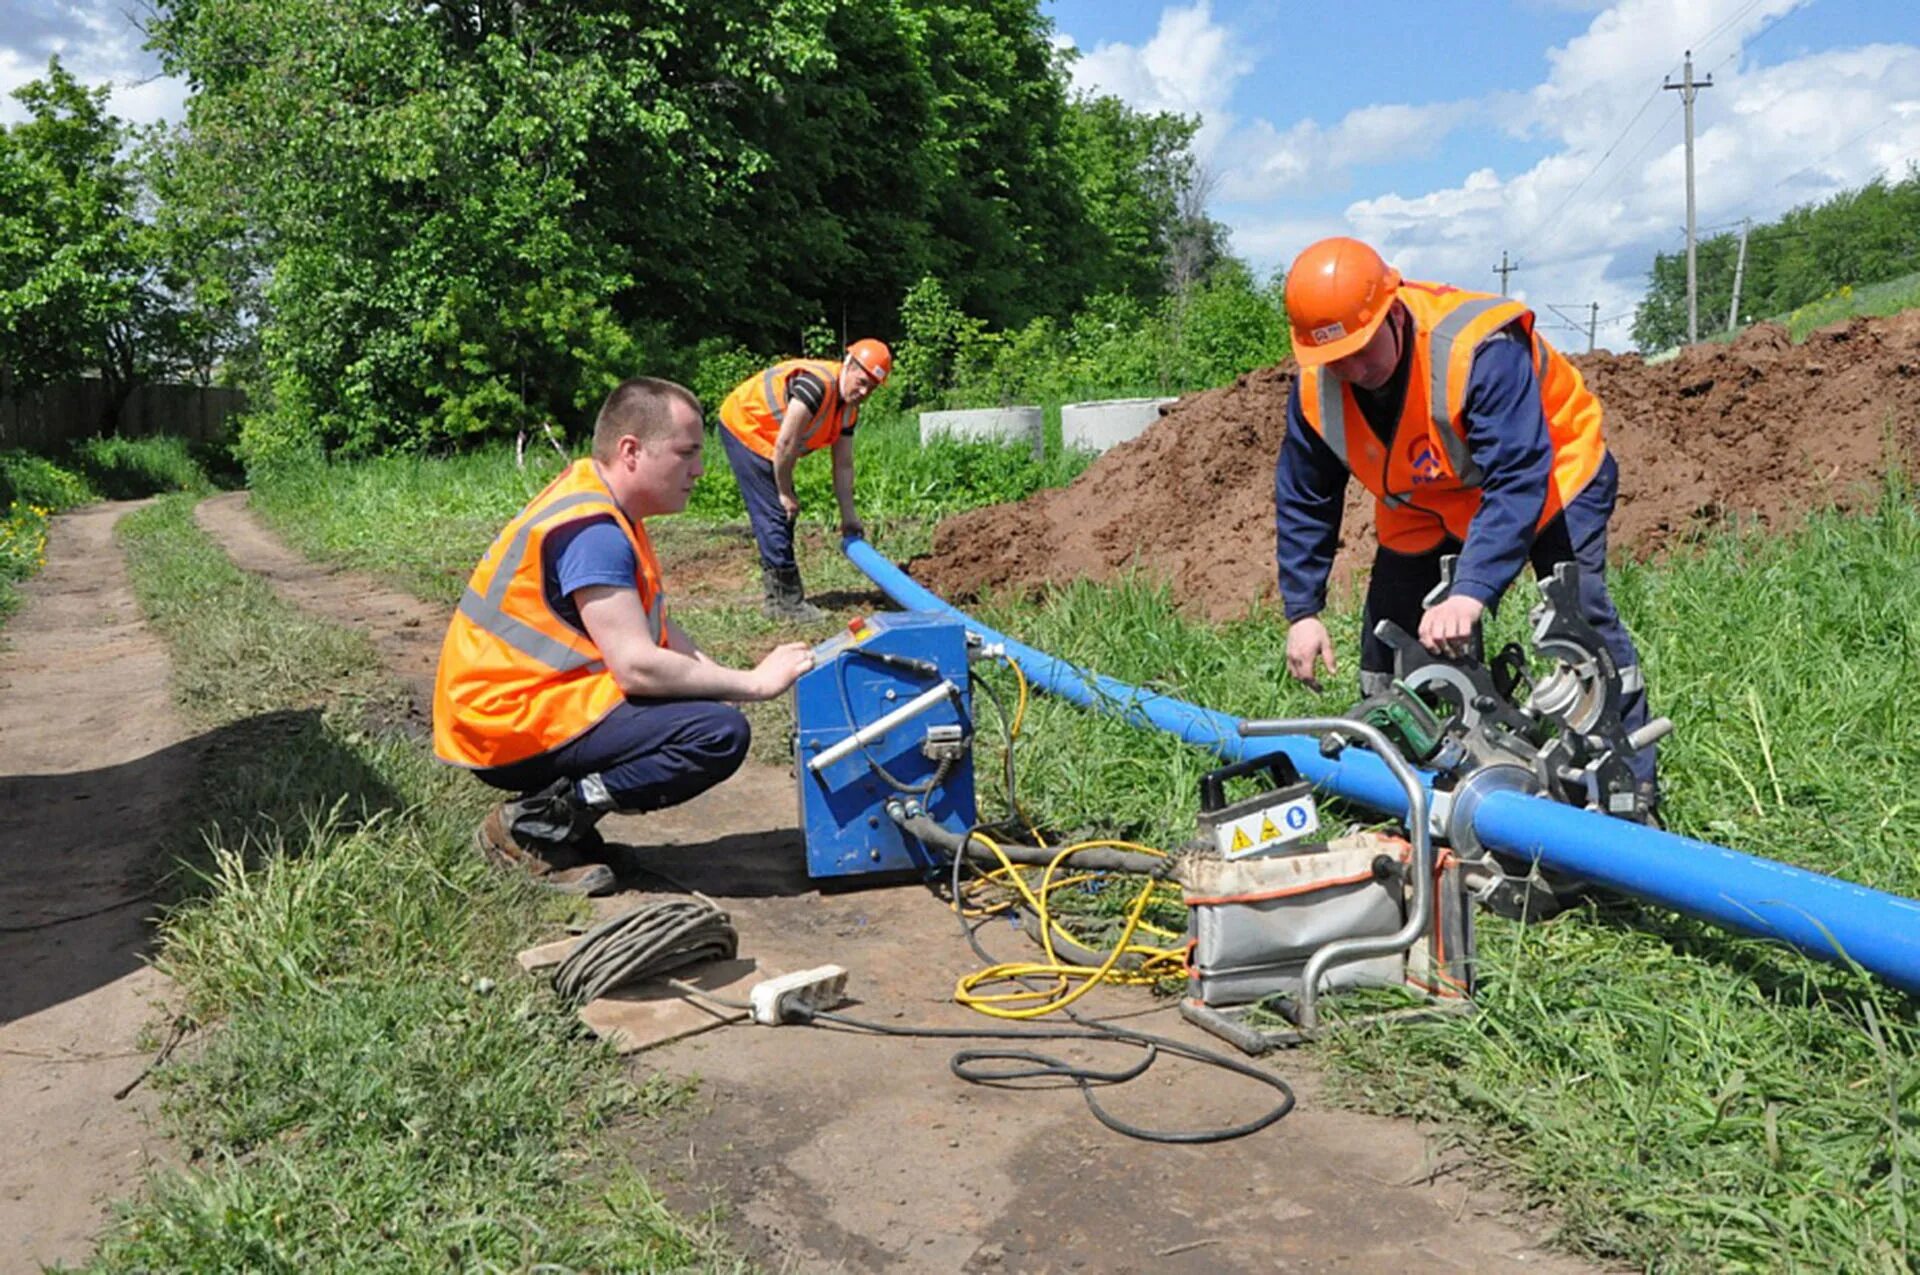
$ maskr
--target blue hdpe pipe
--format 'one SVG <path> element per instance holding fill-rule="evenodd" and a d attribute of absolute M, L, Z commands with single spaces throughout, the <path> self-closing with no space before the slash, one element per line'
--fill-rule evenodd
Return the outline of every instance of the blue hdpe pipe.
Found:
<path fill-rule="evenodd" d="M 1746 934 L 1777 939 L 1820 959 L 1858 966 L 1893 986 L 1920 995 L 1920 902 L 1708 843 L 1578 809 L 1546 798 L 1493 791 L 1475 808 L 1473 826 L 1483 845 Z M 1141 726 L 1156 728 L 1232 762 L 1284 752 L 1306 779 L 1333 795 L 1384 813 L 1405 816 L 1407 798 L 1382 762 L 1370 752 L 1348 747 L 1334 760 L 1321 755 L 1317 741 L 1301 737 L 1243 738 L 1237 718 L 1091 673 L 999 634 L 922 587 L 862 539 L 842 545 L 849 559 L 903 608 L 950 614 L 990 643 L 1002 643 L 1032 682 L 1050 693 Z"/>

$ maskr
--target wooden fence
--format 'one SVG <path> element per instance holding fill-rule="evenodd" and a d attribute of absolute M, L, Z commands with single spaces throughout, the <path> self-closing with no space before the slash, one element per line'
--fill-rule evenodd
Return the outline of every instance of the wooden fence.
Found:
<path fill-rule="evenodd" d="M 209 442 L 225 435 L 229 419 L 247 406 L 244 393 L 229 388 L 153 383 L 136 387 L 114 412 L 105 381 L 91 378 L 0 394 L 0 446 L 46 452 L 88 437 L 105 434 L 133 437 L 168 435 Z"/>

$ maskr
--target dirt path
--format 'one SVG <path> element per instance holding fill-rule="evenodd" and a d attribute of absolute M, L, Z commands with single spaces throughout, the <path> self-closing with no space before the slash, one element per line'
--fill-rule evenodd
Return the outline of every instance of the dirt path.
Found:
<path fill-rule="evenodd" d="M 406 685 L 422 732 L 429 722 L 432 688 L 439 647 L 449 616 L 445 610 L 351 572 L 316 563 L 289 548 L 248 509 L 248 492 L 240 491 L 214 496 L 196 505 L 195 522 L 222 545 L 236 565 L 267 580 L 284 599 L 314 614 L 350 623 L 369 634 L 389 671 Z"/>
<path fill-rule="evenodd" d="M 1276 1064 L 1302 1095 L 1297 1113 L 1261 1135 L 1210 1147 L 1164 1147 L 1126 1139 L 1095 1124 L 1072 1089 L 1016 1092 L 963 1085 L 947 1071 L 952 1042 L 859 1038 L 816 1029 L 732 1027 L 645 1053 L 633 1065 L 700 1078 L 703 1094 L 693 1114 L 633 1131 L 631 1153 L 679 1206 L 718 1209 L 736 1244 L 774 1269 L 961 1271 L 1014 1270 L 1376 1270 L 1416 1263 L 1440 1269 L 1574 1271 L 1592 1268 L 1546 1251 L 1501 1214 L 1502 1200 L 1448 1175 L 1414 1126 L 1339 1110 L 1323 1102 L 1311 1053 L 1288 1055 Z M 955 976 L 978 965 L 947 910 L 917 885 L 823 894 L 806 880 L 789 773 L 752 764 L 730 783 L 674 811 L 608 821 L 611 838 L 654 849 L 649 864 L 670 883 L 711 894 L 734 914 L 745 953 L 789 970 L 833 960 L 849 967 L 860 1014 L 892 1023 L 979 1024 L 949 1001 Z M 289 599 L 336 620 L 369 625 L 404 676 L 431 669 L 443 622 L 370 581 L 293 562 L 235 497 L 203 505 L 202 523 L 245 565 L 261 567 Z M 1162 1063 L 1148 1078 L 1105 1095 L 1116 1115 L 1163 1128 L 1243 1121 L 1263 1109 L 1269 1091 L 1186 1064 Z M 1204 1045 L 1211 1042 L 1162 1008 L 1132 1023 Z M 1147 1009 L 1145 998 L 1112 996 L 1095 1010 Z M 1003 956 L 1025 955 L 1024 941 L 1001 934 L 991 944 Z M 1103 1066 L 1128 1062 L 1109 1051 L 1088 1055 Z"/>
<path fill-rule="evenodd" d="M 150 893 L 162 834 L 193 779 L 198 747 L 171 708 L 166 648 L 143 626 L 111 528 L 133 505 L 96 505 L 53 520 L 46 569 L 26 587 L 26 607 L 7 625 L 0 661 L 0 802 L 6 813 L 0 837 L 0 1110 L 6 1113 L 7 1154 L 0 1162 L 0 1270 L 38 1270 L 42 1263 L 84 1260 L 107 1215 L 107 1202 L 129 1190 L 161 1143 L 146 1127 L 146 1090 L 123 1102 L 112 1097 L 147 1065 L 142 1029 L 158 1018 L 166 981 L 148 968 Z"/>

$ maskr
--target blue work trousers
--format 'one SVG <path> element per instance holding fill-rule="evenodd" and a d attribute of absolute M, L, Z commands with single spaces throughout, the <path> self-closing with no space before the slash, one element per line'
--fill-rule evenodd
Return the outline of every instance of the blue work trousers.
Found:
<path fill-rule="evenodd" d="M 1650 714 L 1638 654 L 1610 596 L 1606 582 L 1607 525 L 1617 498 L 1618 468 L 1610 453 L 1588 485 L 1535 537 L 1528 556 L 1537 576 L 1549 577 L 1557 563 L 1573 560 L 1580 569 L 1580 611 L 1610 651 L 1622 678 L 1621 717 L 1628 732 L 1646 724 Z M 1408 555 L 1377 549 L 1364 610 L 1360 667 L 1363 692 L 1373 693 L 1394 673 L 1393 651 L 1373 633 L 1378 620 L 1391 620 L 1411 635 L 1417 635 L 1426 597 L 1440 581 L 1442 556 L 1460 553 L 1461 542 L 1449 537 L 1427 553 Z M 1651 785 L 1656 775 L 1656 749 L 1651 746 L 1633 755 L 1630 765 L 1637 781 Z M 1485 658 L 1477 629 L 1471 655 L 1477 660 Z"/>
<path fill-rule="evenodd" d="M 745 502 L 751 528 L 758 546 L 763 567 L 770 571 L 795 570 L 797 566 L 793 545 L 793 522 L 779 501 L 772 462 L 754 452 L 738 439 L 732 431 L 723 425 L 720 430 L 727 458 Z"/>
<path fill-rule="evenodd" d="M 487 784 L 517 794 L 534 793 L 563 778 L 579 781 L 597 776 L 617 811 L 648 812 L 683 803 L 733 775 L 744 760 L 750 739 L 750 726 L 742 711 L 730 705 L 711 701 L 627 699 L 582 735 L 545 753 L 510 765 L 475 772 Z"/>

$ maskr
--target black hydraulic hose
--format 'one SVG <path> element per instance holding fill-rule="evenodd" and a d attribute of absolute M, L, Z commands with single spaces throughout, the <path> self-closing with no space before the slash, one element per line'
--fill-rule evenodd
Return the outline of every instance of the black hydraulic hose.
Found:
<path fill-rule="evenodd" d="M 909 835 L 952 856 L 963 856 L 970 860 L 998 865 L 998 858 L 990 848 L 976 843 L 972 835 L 952 833 L 924 814 L 909 814 L 904 802 L 888 801 L 886 811 Z M 1074 851 L 1065 858 L 1062 865 L 1073 869 L 1111 871 L 1158 877 L 1168 876 L 1173 861 L 1162 857 L 1102 847 Z M 1026 866 L 1048 866 L 1060 857 L 1059 851 L 1038 847 L 996 842 L 1008 861 Z"/>

